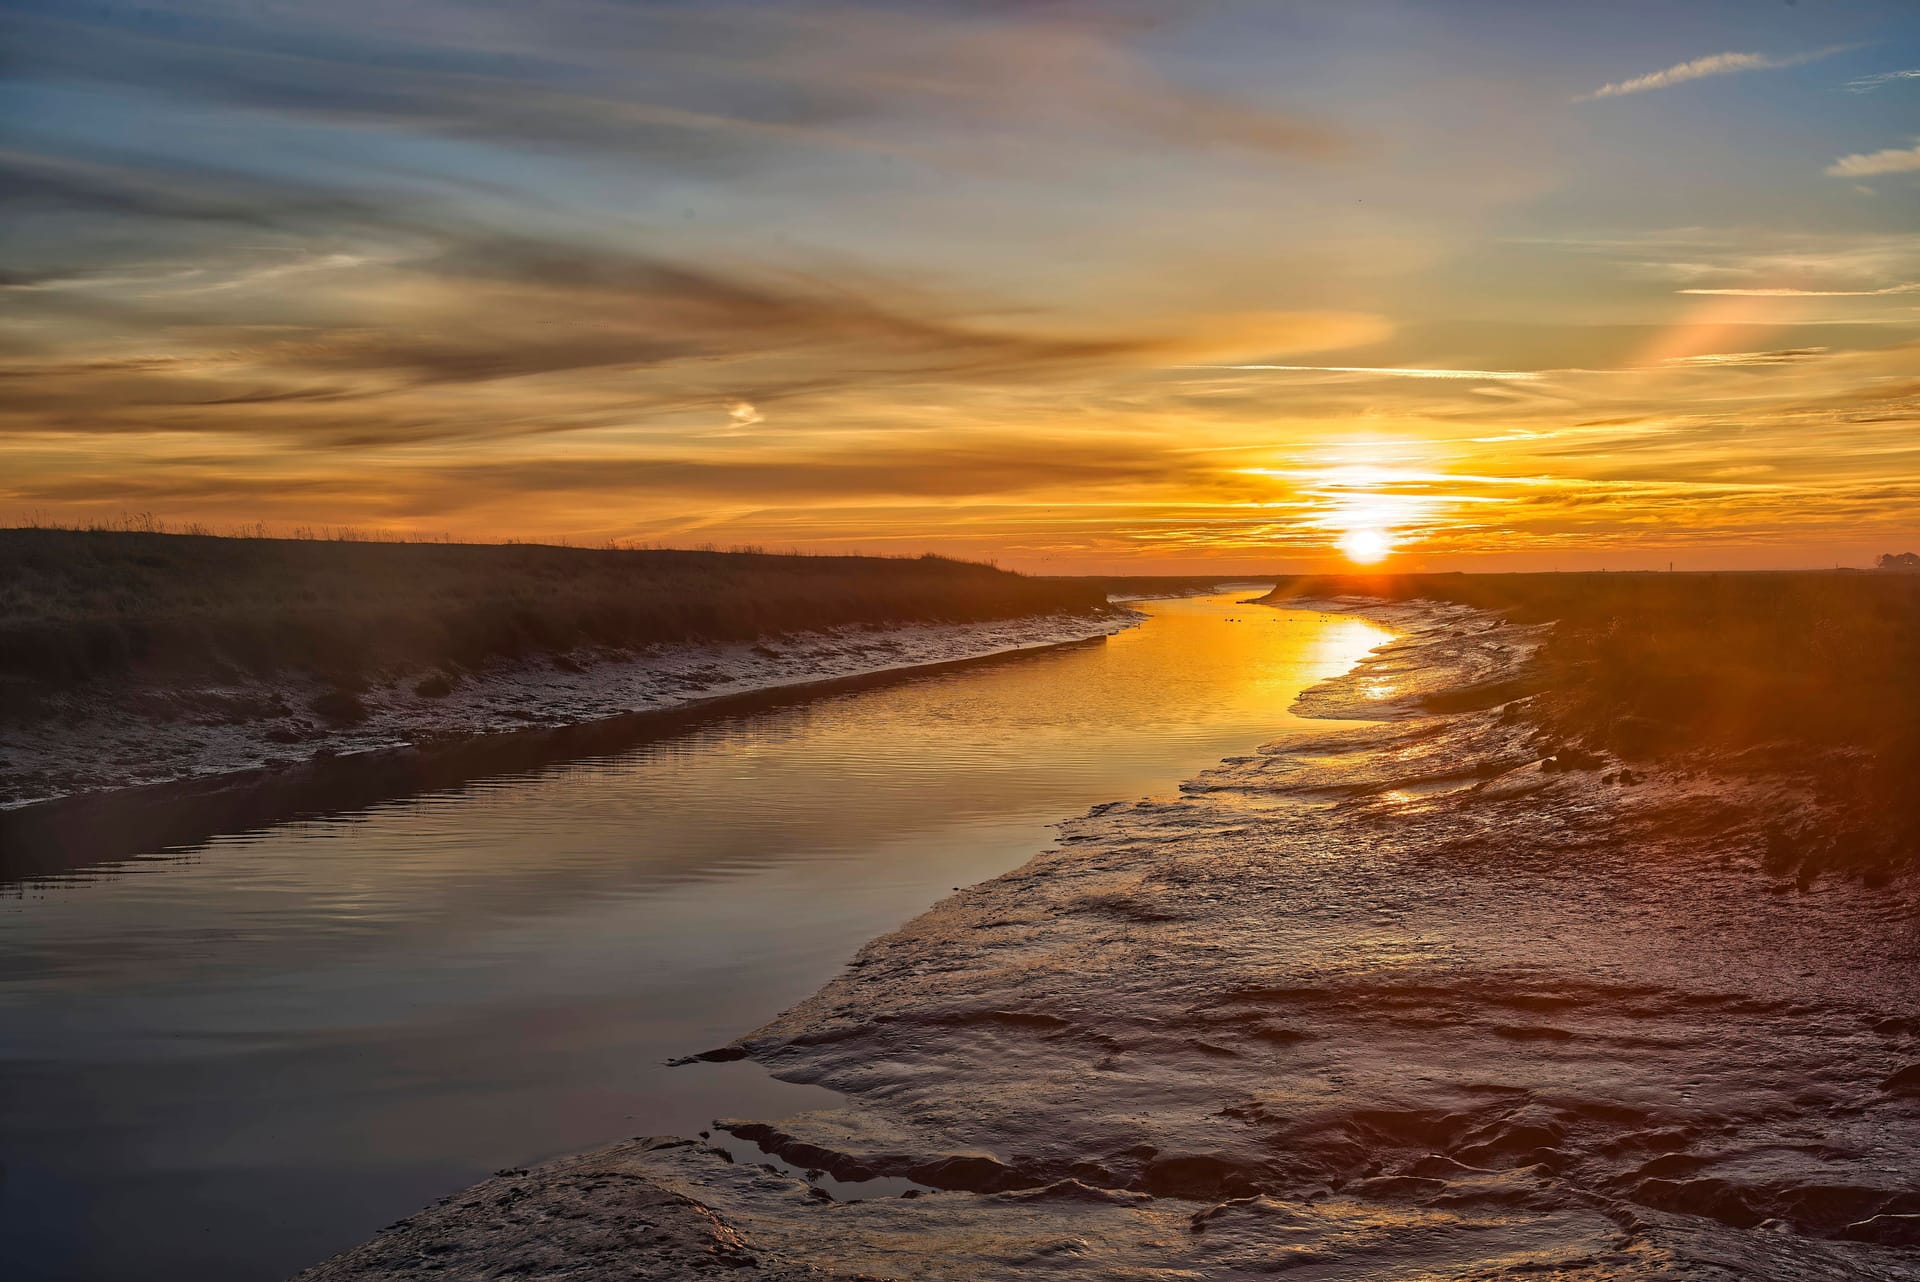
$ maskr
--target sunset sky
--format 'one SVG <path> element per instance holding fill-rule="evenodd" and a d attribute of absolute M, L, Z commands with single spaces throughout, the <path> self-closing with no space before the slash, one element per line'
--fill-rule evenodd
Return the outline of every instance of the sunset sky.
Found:
<path fill-rule="evenodd" d="M 1911 0 L 1607 0 L 1269 0 L 1263 3 L 762 3 L 32 0 L 0 3 L 0 387 L 0 522 L 113 520 L 130 511 L 211 525 L 338 526 L 461 537 L 946 553 L 1050 572 L 1323 567 L 1347 552 L 1425 568 L 1831 565 L 1920 546 L 1920 5 Z"/>

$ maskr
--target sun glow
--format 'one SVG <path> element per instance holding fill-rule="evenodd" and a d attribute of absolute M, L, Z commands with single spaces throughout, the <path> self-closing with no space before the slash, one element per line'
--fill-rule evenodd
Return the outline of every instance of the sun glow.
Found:
<path fill-rule="evenodd" d="M 1380 529 L 1360 527 L 1347 530 L 1338 541 L 1338 546 L 1348 559 L 1358 564 L 1375 564 L 1385 559 L 1392 549 L 1392 539 Z"/>

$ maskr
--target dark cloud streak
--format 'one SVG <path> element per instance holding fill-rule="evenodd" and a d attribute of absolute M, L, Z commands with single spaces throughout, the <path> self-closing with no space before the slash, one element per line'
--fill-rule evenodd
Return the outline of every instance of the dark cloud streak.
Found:
<path fill-rule="evenodd" d="M 776 505 L 838 499 L 957 499 L 1009 495 L 1065 484 L 1095 490 L 1103 486 L 1190 485 L 1202 482 L 1202 475 L 1162 449 L 1067 438 L 1042 440 L 1002 436 L 958 444 L 945 440 L 906 440 L 863 450 L 856 456 L 820 451 L 756 452 L 716 458 L 603 456 L 508 460 L 399 471 L 391 480 L 415 502 L 440 511 L 476 506 L 505 497 L 596 493 L 641 499 L 660 494 L 689 494 L 736 504 Z M 254 493 L 269 497 L 282 482 L 277 475 L 255 475 L 216 460 L 204 460 L 130 482 L 118 477 L 72 477 L 15 489 L 13 497 L 22 502 L 173 501 Z M 348 478 L 303 481 L 322 489 L 352 484 Z"/>
<path fill-rule="evenodd" d="M 12 52 L 12 74 L 53 83 L 94 84 L 298 118 L 496 142 L 558 145 L 618 153 L 705 171 L 754 161 L 723 152 L 809 145 L 883 154 L 901 145 L 882 136 L 902 117 L 1000 130 L 1011 142 L 1063 112 L 1080 124 L 1093 112 L 1106 126 L 1189 147 L 1225 146 L 1274 155 L 1325 158 L 1345 151 L 1349 140 L 1327 125 L 1163 80 L 1130 53 L 1126 41 L 1140 26 L 1030 10 L 990 15 L 964 5 L 929 5 L 913 16 L 879 5 L 780 10 L 754 6 L 648 6 L 589 2 L 486 10 L 484 17 L 445 5 L 435 30 L 406 31 L 347 5 L 325 9 L 332 21 L 182 13 L 161 28 L 134 28 L 111 13 L 27 12 L 0 15 L 0 38 Z M 487 43 L 461 43 L 468 27 L 509 32 Z"/>

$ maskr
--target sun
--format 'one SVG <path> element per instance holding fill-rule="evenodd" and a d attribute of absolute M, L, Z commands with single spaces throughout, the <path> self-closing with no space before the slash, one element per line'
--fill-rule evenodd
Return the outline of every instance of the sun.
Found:
<path fill-rule="evenodd" d="M 1348 559 L 1358 564 L 1368 565 L 1377 563 L 1385 559 L 1392 549 L 1392 541 L 1386 533 L 1378 529 L 1361 527 L 1347 530 L 1337 544 Z"/>

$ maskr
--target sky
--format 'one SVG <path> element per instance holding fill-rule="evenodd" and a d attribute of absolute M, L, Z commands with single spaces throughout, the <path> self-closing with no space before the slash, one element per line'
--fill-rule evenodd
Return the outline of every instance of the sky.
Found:
<path fill-rule="evenodd" d="M 1608 0 L 1281 0 L 1166 3 L 501 0 L 0 0 L 0 524 L 144 521 L 285 532 L 347 528 L 409 536 L 957 555 L 1043 573 L 1325 569 L 1356 560 L 1411 569 L 1739 568 L 1857 564 L 1920 545 L 1920 6 L 1909 0 Z"/>

